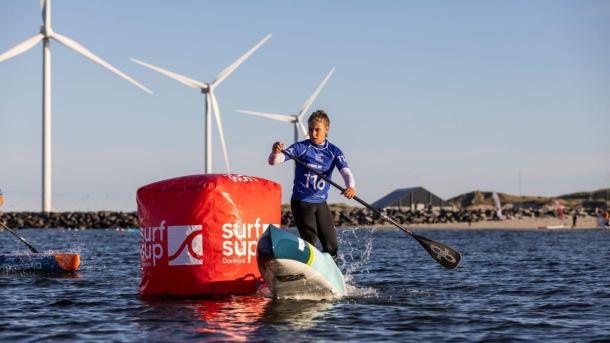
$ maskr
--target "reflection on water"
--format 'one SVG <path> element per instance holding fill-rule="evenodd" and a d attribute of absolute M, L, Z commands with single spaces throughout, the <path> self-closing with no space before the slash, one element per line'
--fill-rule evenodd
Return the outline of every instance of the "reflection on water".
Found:
<path fill-rule="evenodd" d="M 326 312 L 334 307 L 334 302 L 324 301 L 298 300 L 275 300 L 269 302 L 266 306 L 263 320 L 265 323 L 277 325 L 278 330 L 302 330 L 311 328 L 317 323 L 319 318 L 323 317 Z"/>
<path fill-rule="evenodd" d="M 184 332 L 189 332 L 192 338 L 204 338 L 208 341 L 245 341 L 264 326 L 272 326 L 275 331 L 288 331 L 308 329 L 316 325 L 325 312 L 333 307 L 333 302 L 282 300 L 275 300 L 257 295 L 249 296 L 232 296 L 196 299 L 147 301 L 138 321 L 142 323 L 138 329 L 147 332 L 147 340 L 172 340 L 173 334 L 169 332 L 159 332 L 154 324 L 163 321 L 171 322 L 174 331 L 184 337 Z"/>
<path fill-rule="evenodd" d="M 200 327 L 195 331 L 205 334 L 207 339 L 210 334 L 213 337 L 222 337 L 222 340 L 245 341 L 250 334 L 258 329 L 260 319 L 263 315 L 266 303 L 271 299 L 255 296 L 231 296 L 222 301 L 206 300 L 198 301 L 190 306 L 199 319 L 206 323 L 205 327 Z"/>
<path fill-rule="evenodd" d="M 207 340 L 232 341 L 241 341 L 246 340 L 249 334 L 257 328 L 257 323 L 263 315 L 265 306 L 271 299 L 255 296 L 229 296 L 197 299 L 174 299 L 158 301 L 144 301 L 144 308 L 139 319 L 141 332 L 146 332 L 146 340 L 155 341 L 174 341 L 177 337 L 184 338 L 203 338 Z M 172 323 L 170 332 L 165 324 L 160 331 L 158 322 Z"/>

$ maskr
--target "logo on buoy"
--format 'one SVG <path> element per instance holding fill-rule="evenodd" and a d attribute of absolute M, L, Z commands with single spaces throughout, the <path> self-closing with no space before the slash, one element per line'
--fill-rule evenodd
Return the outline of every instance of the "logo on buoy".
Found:
<path fill-rule="evenodd" d="M 239 174 L 231 174 L 226 176 L 234 182 L 252 182 L 256 181 L 256 179 L 252 177 Z"/>
<path fill-rule="evenodd" d="M 171 266 L 190 265 L 203 265 L 203 230 L 201 225 L 166 226 L 164 219 L 157 227 L 141 227 L 141 244 L 140 251 L 141 265 L 147 267 L 154 267 L 167 258 L 167 264 Z"/>
<path fill-rule="evenodd" d="M 222 253 L 223 255 L 222 263 L 227 264 L 237 264 L 251 263 L 252 259 L 256 257 L 256 252 L 258 240 L 269 225 L 261 223 L 261 219 L 257 217 L 254 223 L 225 223 L 222 227 L 222 235 L 223 241 L 222 245 L 223 249 Z"/>
<path fill-rule="evenodd" d="M 165 222 L 163 219 L 158 227 L 141 227 L 140 232 L 141 236 L 140 257 L 142 267 L 156 266 L 158 261 L 162 259 L 164 255 L 164 247 L 163 245 L 165 233 Z"/>
<path fill-rule="evenodd" d="M 168 263 L 170 266 L 189 265 L 203 265 L 203 230 L 201 225 L 186 225 L 184 226 L 168 226 Z"/>

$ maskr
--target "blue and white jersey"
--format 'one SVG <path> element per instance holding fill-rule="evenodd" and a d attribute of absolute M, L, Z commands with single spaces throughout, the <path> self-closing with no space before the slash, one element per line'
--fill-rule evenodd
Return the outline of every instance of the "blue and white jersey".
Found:
<path fill-rule="evenodd" d="M 317 171 L 331 180 L 333 168 L 337 167 L 338 171 L 349 166 L 342 151 L 327 140 L 321 145 L 314 144 L 308 139 L 291 145 L 286 151 L 304 162 L 311 168 Z M 315 203 L 325 202 L 328 197 L 329 184 L 318 176 L 297 163 L 295 169 L 295 174 L 292 198 L 306 202 Z M 286 161 L 291 158 L 284 154 Z"/>

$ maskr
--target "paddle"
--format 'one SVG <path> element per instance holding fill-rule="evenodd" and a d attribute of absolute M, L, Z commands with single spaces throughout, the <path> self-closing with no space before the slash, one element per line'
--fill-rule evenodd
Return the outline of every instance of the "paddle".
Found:
<path fill-rule="evenodd" d="M 426 238 L 416 234 L 401 225 L 395 220 L 380 211 L 358 197 L 354 196 L 353 200 L 355 200 L 380 216 L 387 221 L 404 231 L 417 241 L 431 256 L 434 259 L 445 268 L 452 269 L 456 268 L 460 264 L 461 257 L 460 253 L 454 249 L 446 245 Z M 347 190 L 312 168 L 304 162 L 300 160 L 285 150 L 282 150 L 283 153 L 301 165 L 338 189 L 342 192 Z"/>
<path fill-rule="evenodd" d="M 2 222 L 0 220 L 0 225 L 10 232 L 12 234 L 22 242 L 34 253 L 38 253 L 40 252 L 31 245 L 22 237 L 20 236 L 15 232 L 7 226 Z"/>

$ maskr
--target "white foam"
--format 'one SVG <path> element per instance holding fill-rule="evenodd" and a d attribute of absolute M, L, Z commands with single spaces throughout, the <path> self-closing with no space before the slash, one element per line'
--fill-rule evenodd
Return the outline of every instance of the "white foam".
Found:
<path fill-rule="evenodd" d="M 374 298 L 378 297 L 378 292 L 375 288 L 371 287 L 359 287 L 355 284 L 353 279 L 351 275 L 346 275 L 345 278 L 346 286 L 346 290 L 347 296 L 351 297 L 360 298 Z"/>

